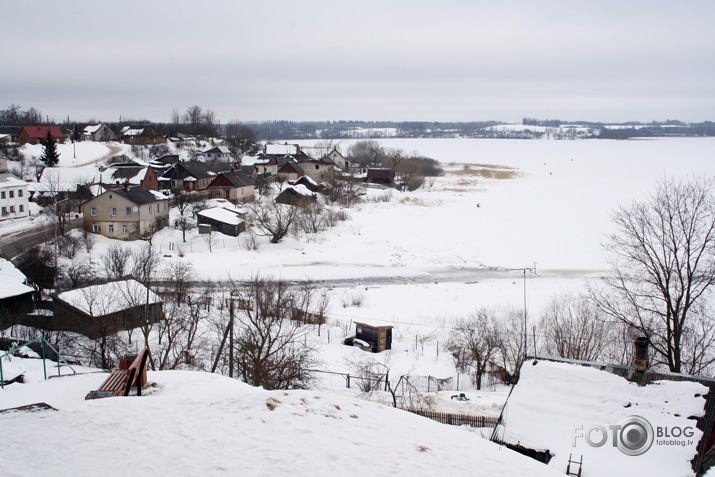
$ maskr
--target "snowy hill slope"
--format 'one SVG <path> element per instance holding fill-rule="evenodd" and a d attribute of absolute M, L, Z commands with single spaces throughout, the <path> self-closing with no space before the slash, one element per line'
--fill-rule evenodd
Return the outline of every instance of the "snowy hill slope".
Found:
<path fill-rule="evenodd" d="M 196 372 L 149 372 L 149 382 L 156 385 L 145 396 L 84 401 L 84 394 L 97 388 L 106 377 L 104 373 L 80 375 L 10 386 L 0 393 L 0 409 L 45 401 L 59 411 L 0 412 L 0 427 L 4 436 L 3 471 L 4 476 L 35 475 L 213 475 L 226 473 L 230 475 L 499 475 L 522 476 L 558 475 L 552 469 L 481 438 L 477 432 L 440 424 L 403 411 L 346 397 L 311 391 L 265 391 L 222 376 Z"/>

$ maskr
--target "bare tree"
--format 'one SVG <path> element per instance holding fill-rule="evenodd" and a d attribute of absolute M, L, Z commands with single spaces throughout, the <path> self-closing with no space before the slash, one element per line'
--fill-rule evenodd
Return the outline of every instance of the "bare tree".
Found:
<path fill-rule="evenodd" d="M 126 276 L 130 266 L 130 261 L 132 254 L 131 250 L 120 245 L 111 245 L 101 259 L 108 278 L 120 278 Z"/>
<path fill-rule="evenodd" d="M 249 207 L 251 214 L 251 221 L 254 228 L 258 231 L 257 234 L 270 237 L 272 243 L 279 243 L 290 232 L 300 213 L 301 208 L 283 204 L 278 204 L 271 200 L 253 202 Z"/>
<path fill-rule="evenodd" d="M 216 244 L 218 240 L 218 232 L 212 227 L 210 227 L 207 232 L 207 233 L 204 234 L 205 239 L 208 245 L 210 253 L 214 252 L 213 251 L 213 248 Z"/>
<path fill-rule="evenodd" d="M 88 260 L 73 260 L 65 269 L 65 275 L 70 281 L 70 289 L 74 289 L 80 287 L 90 285 L 96 280 L 96 274 L 91 264 Z"/>
<path fill-rule="evenodd" d="M 191 283 L 194 278 L 194 273 L 193 266 L 189 263 L 178 260 L 174 260 L 169 264 L 165 272 L 166 276 L 165 280 L 169 283 L 169 290 L 172 296 L 175 300 L 177 304 L 184 302 L 189 290 Z"/>
<path fill-rule="evenodd" d="M 295 296 L 284 281 L 267 281 L 255 278 L 245 286 L 235 286 L 232 295 L 238 304 L 236 351 L 235 367 L 240 378 L 251 385 L 272 389 L 306 388 L 313 378 L 311 370 L 315 368 L 316 362 L 314 351 L 304 340 L 305 328 L 298 322 L 290 319 Z"/>
<path fill-rule="evenodd" d="M 172 199 L 173 205 L 177 207 L 179 211 L 181 216 L 183 216 L 185 212 L 192 204 L 198 200 L 198 194 L 194 192 L 190 192 L 180 188 L 175 188 L 171 190 L 173 195 Z"/>
<path fill-rule="evenodd" d="M 410 382 L 408 374 L 401 374 L 393 373 L 391 358 L 386 358 L 385 362 L 372 357 L 358 358 L 353 357 L 346 360 L 355 375 L 355 380 L 362 393 L 363 398 L 370 400 L 377 394 L 384 391 L 389 395 L 390 402 L 393 407 L 421 407 L 426 404 L 426 400 L 416 387 Z"/>
<path fill-rule="evenodd" d="M 477 389 L 481 389 L 482 378 L 486 372 L 491 361 L 496 357 L 501 345 L 501 336 L 493 311 L 482 308 L 468 318 L 458 321 L 451 333 L 447 347 L 452 354 L 459 369 L 466 370 L 471 367 L 474 371 L 476 380 Z"/>
<path fill-rule="evenodd" d="M 362 167 L 373 166 L 378 166 L 382 164 L 386 153 L 380 143 L 374 140 L 366 140 L 362 141 L 357 141 L 349 147 L 347 154 L 350 161 Z"/>
<path fill-rule="evenodd" d="M 344 207 L 350 207 L 364 200 L 366 193 L 363 185 L 351 176 L 344 176 L 337 171 L 327 176 L 326 181 L 328 185 L 328 190 L 325 197 L 332 203 L 337 203 Z"/>
<path fill-rule="evenodd" d="M 249 152 L 256 147 L 257 137 L 252 128 L 235 120 L 228 122 L 225 128 L 225 136 L 228 143 L 233 147 L 237 149 L 240 153 L 244 154 Z"/>
<path fill-rule="evenodd" d="M 166 304 L 163 318 L 158 327 L 158 335 L 159 341 L 156 352 L 159 369 L 175 369 L 185 366 L 196 368 L 201 368 L 196 356 L 202 346 L 202 332 L 201 322 L 207 318 L 209 313 L 208 300 L 210 300 L 210 292 L 207 288 L 207 292 L 188 300 L 188 304 L 181 304 L 174 300 L 169 300 Z"/>
<path fill-rule="evenodd" d="M 515 384 L 518 380 L 521 366 L 525 358 L 526 346 L 524 332 L 523 312 L 515 309 L 508 309 L 500 316 L 499 325 L 501 337 L 500 346 L 500 353 L 501 363 L 495 371 L 499 374 L 499 379 L 505 384 Z"/>
<path fill-rule="evenodd" d="M 542 343 L 547 353 L 565 358 L 589 361 L 603 360 L 605 350 L 611 345 L 611 325 L 605 320 L 600 311 L 591 301 L 581 297 L 570 295 L 563 295 L 553 299 L 542 316 L 539 328 L 543 339 Z"/>
<path fill-rule="evenodd" d="M 604 279 L 602 288 L 592 288 L 591 292 L 599 307 L 607 314 L 648 337 L 657 357 L 655 364 L 664 363 L 672 372 L 681 372 L 683 368 L 683 357 L 703 354 L 710 340 L 702 341 L 694 337 L 710 334 L 711 321 L 704 319 L 706 298 L 715 278 L 715 208 L 712 179 L 697 179 L 687 180 L 663 179 L 657 185 L 656 190 L 645 202 L 635 202 L 629 207 L 621 207 L 611 216 L 617 231 L 610 235 L 605 247 L 611 256 L 611 275 Z M 697 329 L 705 323 L 707 330 Z"/>
<path fill-rule="evenodd" d="M 419 162 L 410 158 L 398 162 L 400 163 L 395 167 L 395 171 L 401 190 L 413 191 L 419 189 L 424 183 L 425 177 Z"/>
<path fill-rule="evenodd" d="M 186 216 L 181 215 L 178 219 L 176 219 L 174 223 L 175 227 L 182 231 L 182 238 L 183 242 L 186 242 L 186 233 L 196 228 L 193 219 Z"/>
<path fill-rule="evenodd" d="M 312 234 L 322 232 L 328 228 L 327 215 L 323 206 L 319 202 L 314 202 L 304 207 L 300 208 L 297 220 L 297 224 L 300 229 L 307 234 Z"/>

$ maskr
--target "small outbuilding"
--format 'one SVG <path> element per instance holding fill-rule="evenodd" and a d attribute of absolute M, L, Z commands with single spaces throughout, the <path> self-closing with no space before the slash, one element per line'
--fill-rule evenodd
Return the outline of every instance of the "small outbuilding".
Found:
<path fill-rule="evenodd" d="M 294 206 L 305 207 L 317 201 L 317 196 L 306 187 L 301 185 L 286 187 L 275 199 L 275 203 L 285 204 Z"/>
<path fill-rule="evenodd" d="M 394 169 L 372 168 L 367 169 L 366 182 L 375 184 L 394 185 L 395 175 Z"/>
<path fill-rule="evenodd" d="M 391 349 L 392 339 L 392 325 L 373 325 L 365 323 L 356 322 L 356 333 L 354 337 L 346 339 L 345 344 L 357 346 L 366 351 L 377 353 L 382 351 Z"/>
<path fill-rule="evenodd" d="M 212 229 L 229 236 L 236 236 L 245 231 L 245 222 L 239 212 L 221 207 L 215 207 L 203 210 L 197 213 L 197 221 L 201 233 L 201 225 L 206 225 Z"/>

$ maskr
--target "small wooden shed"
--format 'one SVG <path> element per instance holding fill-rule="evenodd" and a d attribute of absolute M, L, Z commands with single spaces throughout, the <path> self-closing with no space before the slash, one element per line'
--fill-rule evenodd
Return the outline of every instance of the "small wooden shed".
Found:
<path fill-rule="evenodd" d="M 372 352 L 377 353 L 382 351 L 391 349 L 392 339 L 392 325 L 383 325 L 379 326 L 363 323 L 356 322 L 356 331 L 355 340 L 360 340 L 369 344 Z"/>

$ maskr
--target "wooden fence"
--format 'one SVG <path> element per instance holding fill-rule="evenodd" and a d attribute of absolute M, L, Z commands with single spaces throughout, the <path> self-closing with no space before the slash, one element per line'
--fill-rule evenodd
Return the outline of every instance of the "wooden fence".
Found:
<path fill-rule="evenodd" d="M 481 416 L 476 415 L 456 414 L 448 413 L 416 408 L 402 408 L 405 410 L 428 418 L 444 424 L 455 425 L 467 425 L 471 427 L 482 428 L 495 428 L 499 417 Z"/>

